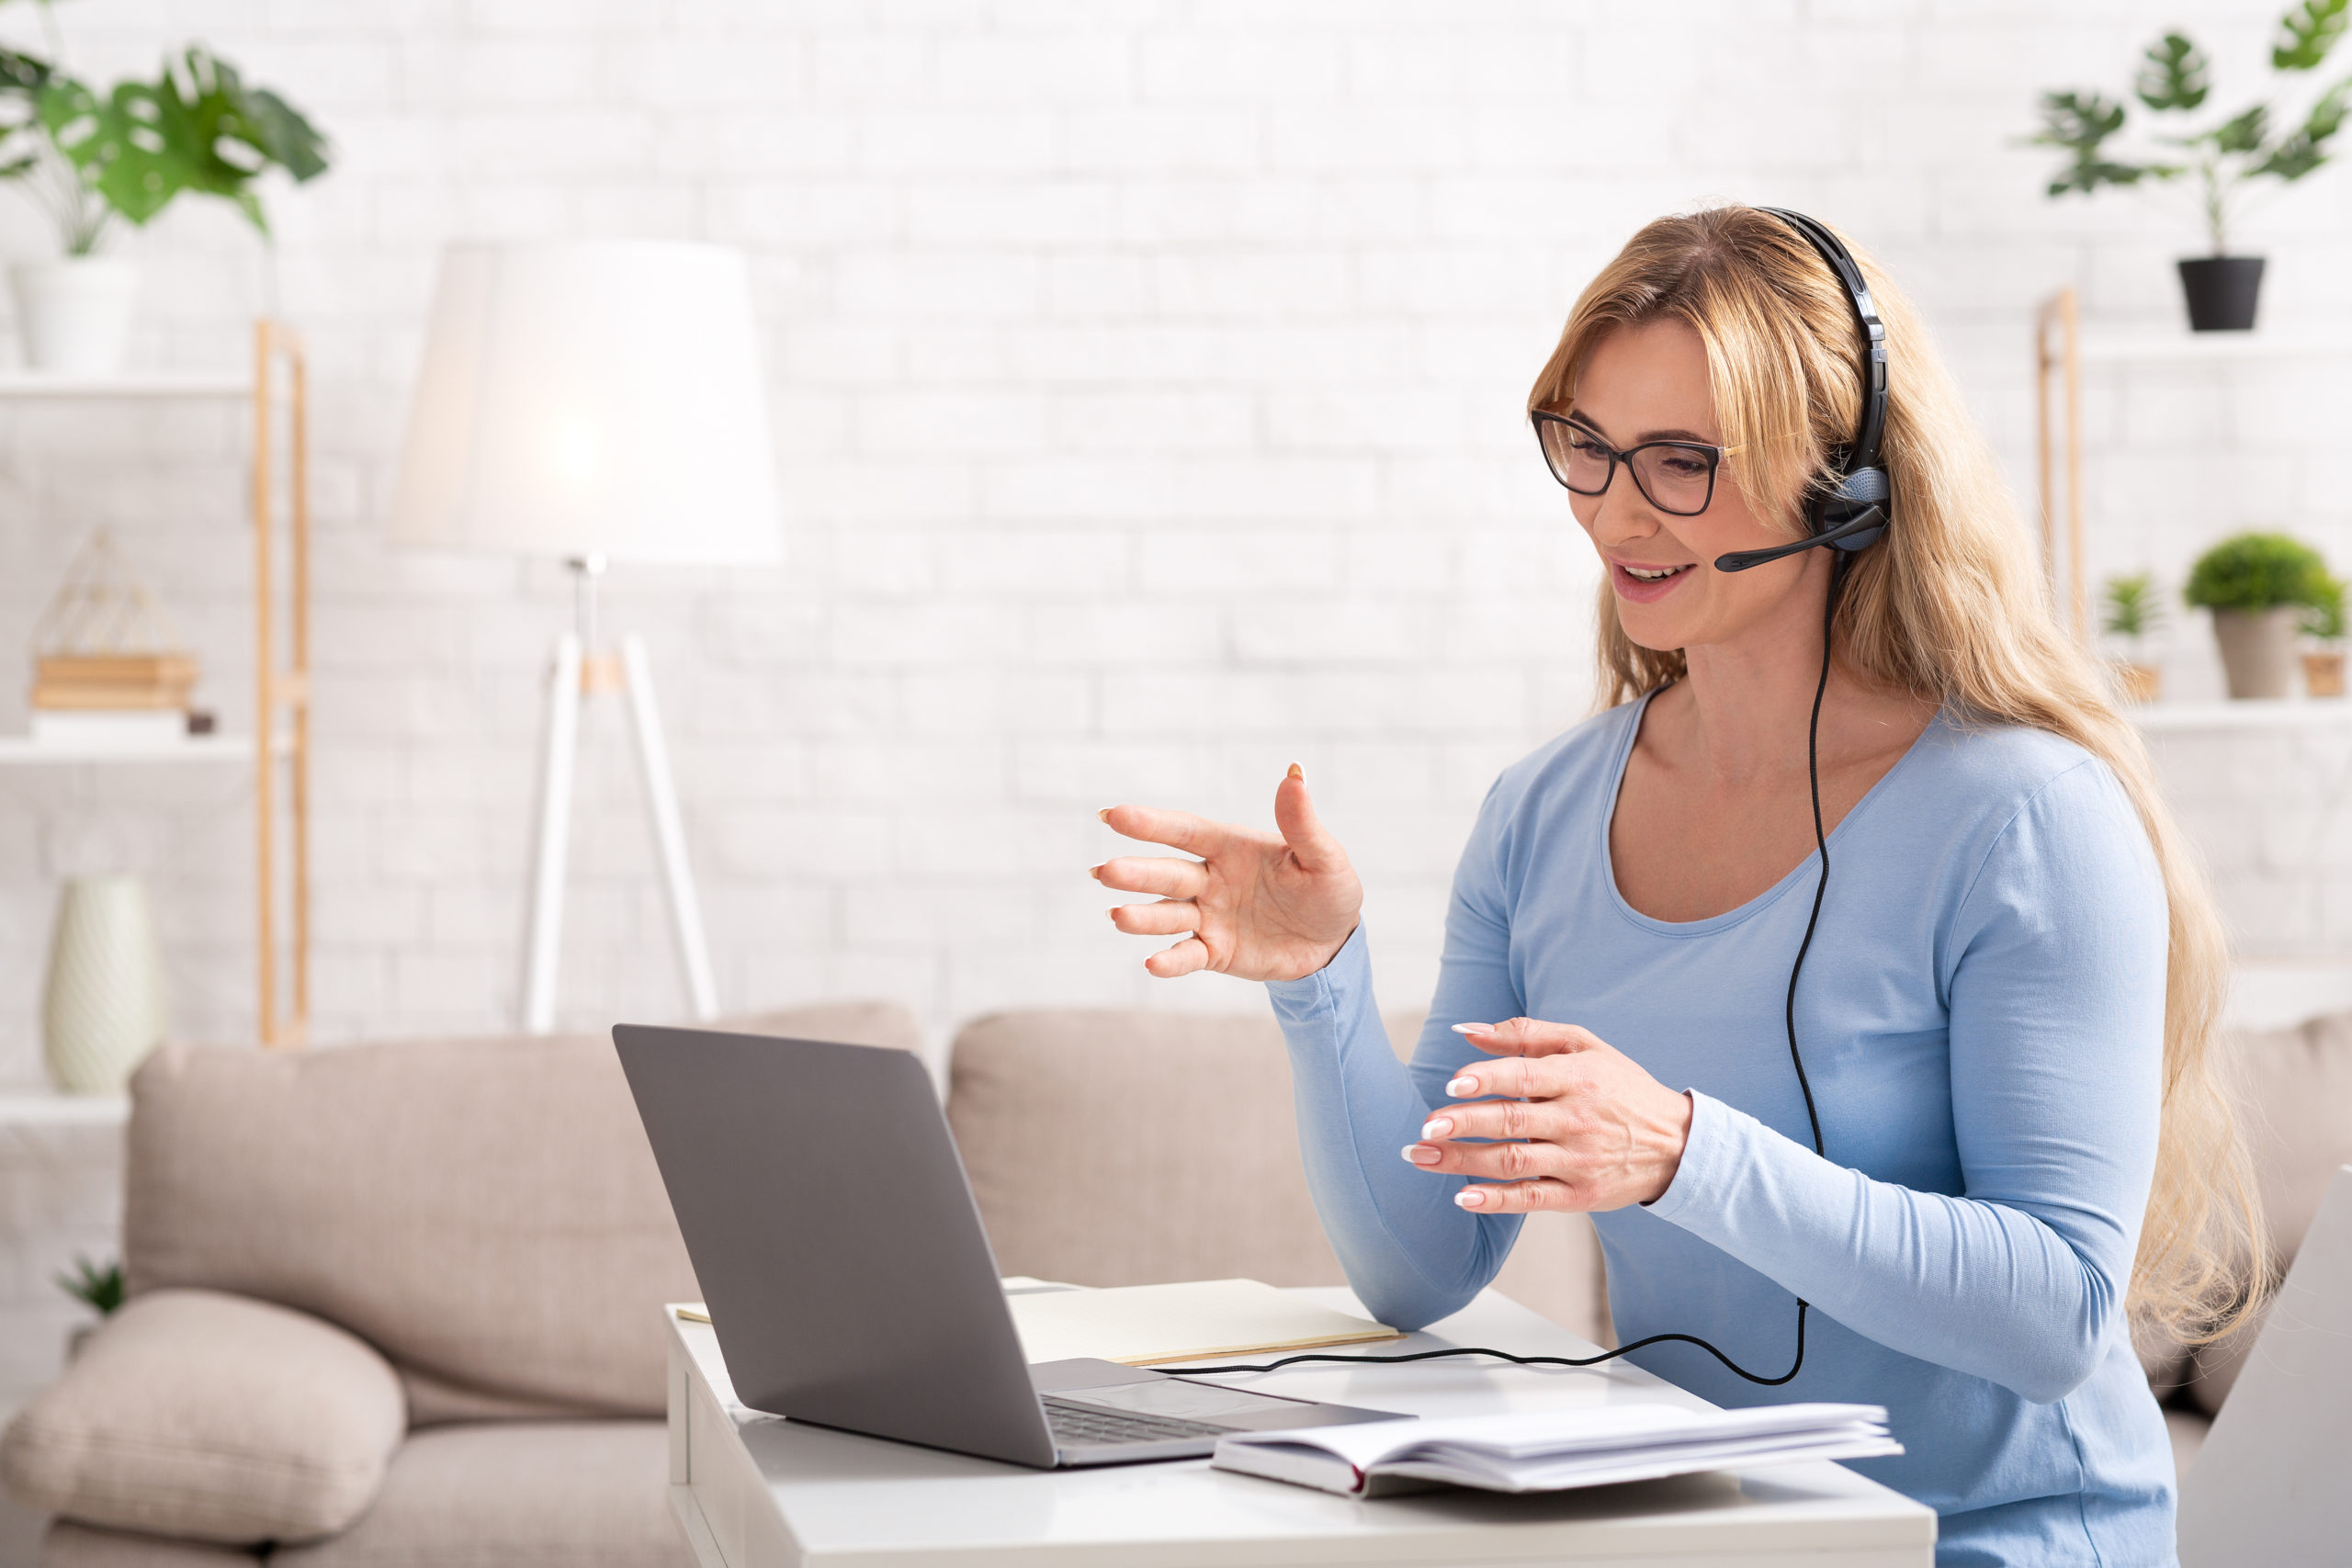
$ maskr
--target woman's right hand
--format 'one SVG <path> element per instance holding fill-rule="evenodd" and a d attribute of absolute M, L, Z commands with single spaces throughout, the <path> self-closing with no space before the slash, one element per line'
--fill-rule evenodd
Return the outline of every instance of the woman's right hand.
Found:
<path fill-rule="evenodd" d="M 1363 888 L 1341 847 L 1323 828 L 1314 811 L 1300 769 L 1295 763 L 1276 791 L 1276 834 L 1212 822 L 1190 814 L 1125 805 L 1102 811 L 1102 819 L 1127 838 L 1165 845 L 1200 858 L 1117 857 L 1091 870 L 1107 888 L 1160 895 L 1160 902 L 1118 906 L 1109 912 L 1117 928 L 1131 934 L 1190 935 L 1145 961 L 1148 972 L 1163 978 L 1205 969 L 1254 980 L 1293 980 L 1314 973 L 1329 963 L 1357 928 Z"/>

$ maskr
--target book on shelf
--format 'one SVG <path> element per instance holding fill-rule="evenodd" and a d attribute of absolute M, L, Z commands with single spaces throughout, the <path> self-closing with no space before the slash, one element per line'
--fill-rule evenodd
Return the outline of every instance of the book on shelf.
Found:
<path fill-rule="evenodd" d="M 182 653 L 50 655 L 38 658 L 31 700 L 35 709 L 64 711 L 128 711 L 186 709 L 199 674 L 196 659 Z"/>
<path fill-rule="evenodd" d="M 1696 1410 L 1658 1404 L 1623 1404 L 1226 1435 L 1218 1439 L 1212 1462 L 1217 1468 L 1359 1497 L 1425 1490 L 1444 1484 L 1512 1493 L 1566 1490 L 1716 1470 L 1903 1453 L 1889 1434 L 1883 1406 L 1809 1403 L 1729 1410 Z"/>
<path fill-rule="evenodd" d="M 71 654 L 40 656 L 35 667 L 39 679 L 66 682 L 193 682 L 198 675 L 198 662 L 192 655 L 179 652 L 159 653 Z"/>

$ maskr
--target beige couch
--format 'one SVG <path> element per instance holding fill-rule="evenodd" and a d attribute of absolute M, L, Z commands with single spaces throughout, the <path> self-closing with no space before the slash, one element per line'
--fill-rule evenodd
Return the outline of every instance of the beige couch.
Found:
<path fill-rule="evenodd" d="M 24 1410 L 0 1442 L 0 1475 L 27 1504 L 61 1516 L 44 1540 L 43 1563 L 79 1568 L 246 1562 L 266 1542 L 286 1566 L 677 1563 L 683 1551 L 664 1505 L 664 1357 L 659 1303 L 695 1294 L 693 1277 L 610 1043 L 594 1037 L 382 1044 L 281 1055 L 219 1048 L 160 1052 L 136 1074 L 127 1153 L 124 1252 L 130 1296 L 59 1382 Z M 911 1048 L 920 1036 L 901 1009 L 861 1004 L 786 1012 L 746 1027 Z"/>
<path fill-rule="evenodd" d="M 609 1043 L 594 1038 L 369 1045 L 295 1055 L 175 1050 L 149 1062 L 134 1082 L 125 1247 L 132 1300 L 0 1440 L 0 1474 L 27 1501 L 62 1516 L 44 1543 L 49 1568 L 251 1562 L 265 1547 L 287 1568 L 536 1563 L 627 1568 L 686 1561 L 663 1505 L 662 1303 L 698 1294 Z M 1278 1031 L 1271 1019 L 1045 1010 L 978 1020 L 954 1043 L 948 1111 L 1003 1271 L 1101 1285 L 1239 1275 L 1291 1285 L 1341 1281 L 1305 1191 Z M 2301 1236 L 2329 1169 L 2352 1157 L 2352 1014 L 2246 1042 L 2264 1180 L 2281 1236 Z M 1589 1337 L 1608 1342 L 1599 1251 L 1587 1221 L 1544 1215 L 1516 1249 L 1499 1288 Z M 851 1005 L 770 1016 L 738 1027 L 906 1047 L 917 1040 L 911 1020 L 895 1008 Z M 2227 1387 L 2227 1351 L 2155 1360 L 2186 1446 Z M 1390 1022 L 1401 1050 L 1419 1020 Z"/>

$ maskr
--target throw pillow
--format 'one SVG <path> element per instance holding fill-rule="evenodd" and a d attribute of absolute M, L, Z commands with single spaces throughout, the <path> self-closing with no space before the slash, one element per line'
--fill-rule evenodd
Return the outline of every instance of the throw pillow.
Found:
<path fill-rule="evenodd" d="M 401 1385 L 390 1364 L 362 1340 L 319 1318 L 256 1300 L 208 1291 L 166 1290 L 136 1296 L 105 1324 L 62 1380 L 35 1399 L 0 1438 L 0 1477 L 20 1499 L 40 1510 L 96 1525 L 225 1543 L 302 1540 L 334 1534 L 352 1523 L 373 1501 L 407 1424 Z"/>

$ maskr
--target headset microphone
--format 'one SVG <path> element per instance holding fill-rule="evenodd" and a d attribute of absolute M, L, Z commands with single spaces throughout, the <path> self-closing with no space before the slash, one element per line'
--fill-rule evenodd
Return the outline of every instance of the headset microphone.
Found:
<path fill-rule="evenodd" d="M 1736 572 L 1825 545 L 1850 553 L 1876 542 L 1886 530 L 1889 484 L 1883 468 L 1870 467 L 1842 477 L 1825 497 L 1828 506 L 1839 508 L 1848 513 L 1842 520 L 1819 517 L 1822 507 L 1816 506 L 1816 520 L 1832 525 L 1824 531 L 1779 547 L 1729 553 L 1717 557 L 1713 564 L 1718 571 Z"/>

